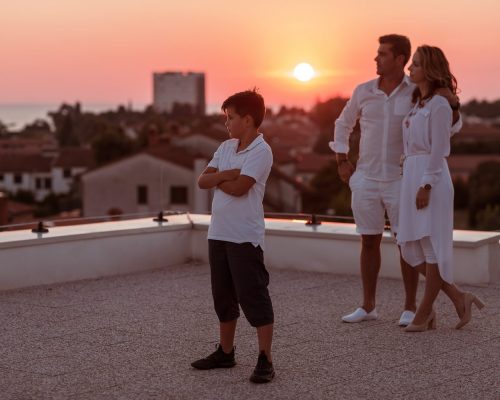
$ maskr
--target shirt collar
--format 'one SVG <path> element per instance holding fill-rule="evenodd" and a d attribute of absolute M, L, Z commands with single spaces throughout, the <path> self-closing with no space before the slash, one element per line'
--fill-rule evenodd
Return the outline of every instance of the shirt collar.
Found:
<path fill-rule="evenodd" d="M 260 144 L 260 143 L 264 142 L 263 134 L 261 133 L 259 133 L 257 137 L 252 141 L 248 147 L 243 150 L 238 152 L 239 153 L 243 153 L 249 151 Z M 236 147 L 236 151 L 237 151 L 238 143 L 237 141 Z"/>
<path fill-rule="evenodd" d="M 379 83 L 381 78 L 380 77 L 378 78 L 373 80 L 371 89 L 373 93 L 376 93 L 381 91 L 379 88 Z M 412 83 L 408 75 L 405 74 L 403 78 L 403 79 L 398 87 L 401 86 L 405 87 L 411 85 L 412 85 Z"/>

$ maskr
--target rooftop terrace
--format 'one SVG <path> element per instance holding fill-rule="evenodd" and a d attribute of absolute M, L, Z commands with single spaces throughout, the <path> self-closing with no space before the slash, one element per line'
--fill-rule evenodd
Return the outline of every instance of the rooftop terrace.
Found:
<path fill-rule="evenodd" d="M 348 224 L 324 224 L 317 228 L 305 227 L 302 222 L 267 220 L 267 244 L 266 257 L 271 277 L 270 289 L 276 316 L 274 359 L 277 376 L 271 384 L 258 386 L 249 383 L 248 377 L 256 361 L 256 334 L 242 316 L 237 333 L 236 346 L 237 366 L 230 370 L 198 371 L 190 368 L 190 362 L 212 351 L 218 336 L 217 320 L 212 308 L 205 242 L 208 216 L 192 216 L 191 222 L 184 216 L 175 216 L 166 225 L 152 224 L 150 220 L 137 220 L 54 228 L 39 237 L 29 232 L 0 232 L 0 282 L 5 290 L 0 295 L 0 398 L 5 399 L 292 399 L 499 399 L 500 328 L 500 283 L 498 279 L 498 234 L 455 232 L 455 252 L 474 273 L 459 272 L 463 287 L 481 296 L 487 305 L 462 331 L 453 330 L 457 319 L 450 302 L 441 294 L 437 300 L 438 330 L 408 335 L 397 326 L 403 295 L 402 283 L 397 277 L 397 252 L 391 238 L 385 235 L 383 246 L 383 277 L 379 281 L 378 307 L 381 317 L 378 321 L 352 325 L 342 323 L 339 318 L 359 304 L 360 287 L 357 264 L 359 240 Z M 467 261 L 468 257 L 477 260 L 475 265 Z"/>
<path fill-rule="evenodd" d="M 237 335 L 237 366 L 230 370 L 198 371 L 190 368 L 191 361 L 210 352 L 217 341 L 217 323 L 210 301 L 209 273 L 207 264 L 189 263 L 142 273 L 0 293 L 0 391 L 2 399 L 311 399 L 498 399 L 500 395 L 498 376 L 500 357 L 499 314 L 500 298 L 498 285 L 470 288 L 489 304 L 481 313 L 475 313 L 473 321 L 460 332 L 453 329 L 457 319 L 443 295 L 437 302 L 438 327 L 436 331 L 417 334 L 404 333 L 396 324 L 403 295 L 401 281 L 389 279 L 380 280 L 379 301 L 380 321 L 349 325 L 341 323 L 339 317 L 352 309 L 359 299 L 359 280 L 355 277 L 271 269 L 271 290 L 276 316 L 274 354 L 277 377 L 271 384 L 258 387 L 247 380 L 256 360 L 256 335 L 243 317 L 240 322 Z"/>

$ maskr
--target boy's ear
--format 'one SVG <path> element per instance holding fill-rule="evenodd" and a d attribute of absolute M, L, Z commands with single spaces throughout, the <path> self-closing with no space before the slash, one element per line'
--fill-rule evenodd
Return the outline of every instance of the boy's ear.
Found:
<path fill-rule="evenodd" d="M 244 120 L 246 124 L 252 126 L 254 125 L 253 118 L 248 114 L 247 113 L 244 117 Z"/>

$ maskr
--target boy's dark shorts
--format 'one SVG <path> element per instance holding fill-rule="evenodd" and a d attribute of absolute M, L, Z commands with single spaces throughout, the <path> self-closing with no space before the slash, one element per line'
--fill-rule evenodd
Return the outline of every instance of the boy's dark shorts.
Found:
<path fill-rule="evenodd" d="M 253 327 L 258 327 L 274 323 L 274 316 L 272 304 L 268 290 L 269 276 L 263 261 L 263 252 L 260 246 L 256 247 L 250 242 L 240 244 L 224 241 L 209 239 L 209 258 L 211 273 L 212 292 L 215 310 L 220 322 L 228 322 L 236 319 L 240 316 L 239 309 L 240 305 L 246 318 Z"/>

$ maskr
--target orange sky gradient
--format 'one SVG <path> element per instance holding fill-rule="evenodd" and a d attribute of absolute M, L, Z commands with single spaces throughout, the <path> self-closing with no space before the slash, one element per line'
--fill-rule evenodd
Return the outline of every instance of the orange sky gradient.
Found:
<path fill-rule="evenodd" d="M 152 73 L 169 70 L 202 71 L 206 73 L 207 104 L 220 104 L 229 94 L 255 86 L 259 87 L 268 104 L 309 107 L 317 100 L 325 100 L 336 95 L 349 96 L 356 84 L 375 77 L 374 58 L 378 44 L 377 37 L 387 33 L 401 33 L 409 36 L 414 47 L 423 43 L 442 47 L 458 80 L 463 101 L 475 98 L 492 100 L 500 98 L 500 4 L 495 0 L 352 1 L 318 0 L 305 1 L 287 0 L 222 1 L 186 0 L 175 2 L 168 0 L 18 0 L 2 4 L 0 19 L 0 103 L 52 103 L 80 101 L 84 103 L 139 104 L 150 103 L 152 98 Z M 292 78 L 293 67 L 300 62 L 309 62 L 317 71 L 319 75 L 307 84 Z"/>

